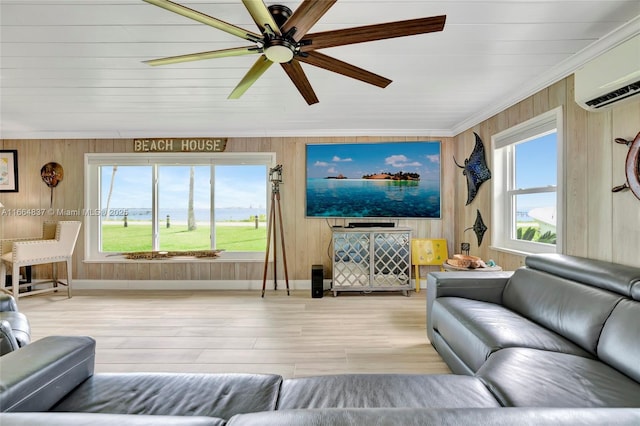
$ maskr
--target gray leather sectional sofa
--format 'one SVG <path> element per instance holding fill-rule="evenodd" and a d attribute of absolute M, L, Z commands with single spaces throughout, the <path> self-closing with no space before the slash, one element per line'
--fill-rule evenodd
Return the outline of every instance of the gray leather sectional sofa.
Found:
<path fill-rule="evenodd" d="M 525 260 L 525 266 L 511 273 L 433 273 L 428 276 L 427 327 L 428 337 L 454 373 L 472 375 L 482 381 L 503 406 L 552 407 L 640 407 L 640 269 L 607 262 L 556 254 L 528 256 Z"/>
<path fill-rule="evenodd" d="M 0 357 L 0 425 L 233 425 L 566 425 L 640 425 L 640 387 L 637 376 L 639 367 L 638 304 L 640 270 L 567 258 L 534 258 L 527 267 L 512 275 L 439 273 L 429 277 L 428 314 L 434 324 L 429 331 L 434 343 L 457 374 L 437 375 L 366 374 L 358 375 L 334 375 L 287 379 L 274 375 L 234 374 L 94 373 L 95 341 L 87 336 L 52 336 L 40 340 Z M 513 304 L 547 303 L 548 309 L 538 309 L 548 320 L 536 339 L 534 313 L 529 314 L 527 326 L 515 319 L 516 312 L 506 305 Z M 565 265 L 588 285 L 563 277 Z M 541 291 L 554 291 L 557 295 L 534 296 L 536 287 Z M 601 304 L 611 304 L 610 312 L 604 316 Z M 606 283 L 603 288 L 592 286 L 591 281 Z M 573 285 L 581 296 L 563 288 Z M 533 268 L 537 264 L 547 265 L 545 271 Z M 555 338 L 548 330 L 560 329 Z"/>

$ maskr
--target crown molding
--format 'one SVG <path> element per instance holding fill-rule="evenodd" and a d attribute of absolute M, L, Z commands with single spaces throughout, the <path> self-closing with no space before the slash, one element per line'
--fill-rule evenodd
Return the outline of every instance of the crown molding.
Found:
<path fill-rule="evenodd" d="M 523 100 L 565 78 L 596 57 L 640 33 L 640 14 L 632 19 L 563 61 L 549 71 L 540 75 L 540 77 L 533 80 L 519 91 L 499 104 L 491 106 L 479 114 L 474 115 L 457 124 L 449 131 L 454 135 L 458 135 L 466 131 Z"/>

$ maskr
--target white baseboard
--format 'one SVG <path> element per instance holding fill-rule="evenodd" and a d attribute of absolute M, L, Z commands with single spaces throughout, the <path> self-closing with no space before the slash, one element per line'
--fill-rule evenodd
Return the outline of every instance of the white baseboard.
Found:
<path fill-rule="evenodd" d="M 262 290 L 262 280 L 100 280 L 74 279 L 72 288 L 82 290 Z M 289 280 L 289 286 L 291 290 L 311 290 L 311 280 Z M 284 280 L 278 280 L 278 290 L 286 290 L 286 284 Z M 331 286 L 331 280 L 324 279 L 324 290 L 330 290 Z M 273 290 L 274 285 L 273 281 L 267 281 L 266 286 L 266 290 Z M 426 280 L 421 280 L 421 289 L 426 289 Z"/>
<path fill-rule="evenodd" d="M 84 290 L 262 290 L 262 280 L 99 280 L 77 279 L 73 281 L 73 289 Z M 289 280 L 289 288 L 292 290 L 311 290 L 311 285 L 310 280 Z M 283 280 L 278 280 L 278 290 L 286 290 L 286 282 Z M 274 286 L 273 281 L 267 281 L 266 286 L 266 290 L 273 290 Z M 326 282 L 329 280 L 325 280 L 325 287 L 327 289 Z"/>

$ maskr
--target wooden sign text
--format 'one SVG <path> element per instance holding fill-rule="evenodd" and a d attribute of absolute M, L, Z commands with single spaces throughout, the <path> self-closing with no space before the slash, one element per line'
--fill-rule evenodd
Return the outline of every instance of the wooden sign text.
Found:
<path fill-rule="evenodd" d="M 150 139 L 134 139 L 134 152 L 223 152 L 226 147 L 227 139 L 215 138 L 152 138 Z"/>

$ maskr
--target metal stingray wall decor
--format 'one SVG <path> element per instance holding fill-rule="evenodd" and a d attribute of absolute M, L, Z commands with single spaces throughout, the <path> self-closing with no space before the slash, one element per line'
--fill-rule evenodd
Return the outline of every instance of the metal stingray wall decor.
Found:
<path fill-rule="evenodd" d="M 616 138 L 614 142 L 626 145 L 629 149 L 626 159 L 625 165 L 626 183 L 613 188 L 611 192 L 618 192 L 630 189 L 635 196 L 640 200 L 640 131 L 633 141 L 620 138 Z"/>
<path fill-rule="evenodd" d="M 468 230 L 472 229 L 476 235 L 478 244 L 478 248 L 481 245 L 484 235 L 487 230 L 488 229 L 484 223 L 481 215 L 478 209 L 477 212 L 476 219 L 473 226 L 465 229 L 464 232 Z"/>
<path fill-rule="evenodd" d="M 478 134 L 474 132 L 475 138 L 475 147 L 469 158 L 465 159 L 464 166 L 459 165 L 454 156 L 454 162 L 458 167 L 463 169 L 463 174 L 466 178 L 467 182 L 468 195 L 466 205 L 469 205 L 474 199 L 481 184 L 491 178 L 491 172 L 487 166 L 484 146 L 482 141 Z"/>

